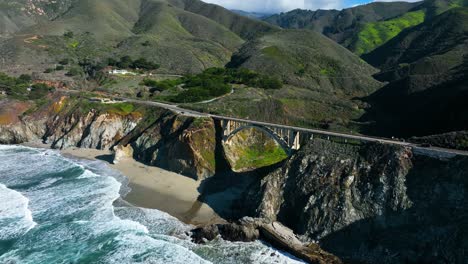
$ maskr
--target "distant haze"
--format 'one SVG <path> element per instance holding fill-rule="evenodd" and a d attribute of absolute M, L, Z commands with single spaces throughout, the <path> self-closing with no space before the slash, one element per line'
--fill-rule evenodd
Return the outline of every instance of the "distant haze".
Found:
<path fill-rule="evenodd" d="M 229 9 L 234 9 L 252 12 L 274 13 L 288 11 L 299 8 L 300 9 L 308 9 L 312 10 L 321 9 L 341 9 L 371 2 L 367 0 L 202 0 L 208 3 L 212 3 L 217 4 Z M 381 0 L 389 2 L 394 0 Z M 407 2 L 415 2 L 415 0 L 411 0 Z"/>

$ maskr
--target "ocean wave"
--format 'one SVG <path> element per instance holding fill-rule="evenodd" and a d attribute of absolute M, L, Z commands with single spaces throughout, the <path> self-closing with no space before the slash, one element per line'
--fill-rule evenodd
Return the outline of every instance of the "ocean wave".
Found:
<path fill-rule="evenodd" d="M 9 202 L 0 204 L 0 240 L 7 239 L 13 240 L 6 250 L 0 247 L 0 263 L 45 263 L 49 264 L 60 263 L 224 263 L 280 263 L 289 264 L 301 262 L 260 242 L 246 243 L 233 243 L 219 239 L 203 246 L 192 243 L 186 233 L 193 227 L 185 224 L 168 214 L 157 210 L 134 207 L 114 206 L 128 190 L 128 178 L 109 168 L 104 162 L 74 159 L 61 156 L 57 151 L 40 150 L 18 146 L 0 146 L 0 183 L 5 184 L 0 186 L 0 200 Z M 2 223 L 15 223 L 8 226 Z"/>
<path fill-rule="evenodd" d="M 18 237 L 22 235 L 31 229 L 37 224 L 33 221 L 32 212 L 28 209 L 29 200 L 19 192 L 12 190 L 8 188 L 4 185 L 0 183 L 0 240 L 10 240 Z"/>

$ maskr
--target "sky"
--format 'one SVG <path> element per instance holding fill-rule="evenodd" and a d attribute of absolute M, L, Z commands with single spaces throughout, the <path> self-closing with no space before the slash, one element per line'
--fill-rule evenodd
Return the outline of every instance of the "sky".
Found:
<path fill-rule="evenodd" d="M 203 0 L 203 1 L 220 5 L 228 9 L 237 9 L 252 12 L 274 13 L 279 12 L 287 11 L 298 8 L 303 9 L 309 9 L 313 10 L 320 9 L 341 9 L 371 2 L 373 0 Z M 413 2 L 417 0 L 408 0 Z M 393 1 L 391 0 L 382 0 L 385 1 Z"/>

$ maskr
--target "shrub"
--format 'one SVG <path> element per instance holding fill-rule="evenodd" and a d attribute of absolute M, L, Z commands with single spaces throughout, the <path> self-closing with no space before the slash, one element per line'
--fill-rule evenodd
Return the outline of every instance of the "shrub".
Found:
<path fill-rule="evenodd" d="M 122 69 L 129 69 L 127 68 L 136 69 L 153 70 L 157 69 L 161 66 L 160 65 L 146 60 L 145 58 L 140 58 L 134 61 L 130 56 L 124 56 L 119 60 L 121 61 L 117 61 L 111 58 L 108 59 L 108 65 L 111 66 L 116 66 Z"/>
<path fill-rule="evenodd" d="M 49 92 L 49 91 L 53 91 L 54 89 L 50 87 L 45 84 L 40 83 L 38 84 L 34 84 L 31 88 L 31 90 L 29 94 L 29 99 L 35 100 L 40 99 L 46 96 Z"/>
<path fill-rule="evenodd" d="M 258 80 L 257 86 L 261 88 L 268 89 L 281 89 L 283 84 L 282 83 L 278 78 L 270 77 L 266 77 L 264 76 Z"/>
<path fill-rule="evenodd" d="M 178 103 L 190 103 L 197 102 L 210 99 L 221 96 L 230 92 L 232 88 L 228 85 L 221 83 L 211 82 L 213 83 L 207 83 L 207 85 L 202 87 L 195 87 L 187 89 L 182 92 L 170 100 Z"/>
<path fill-rule="evenodd" d="M 60 60 L 59 63 L 61 65 L 68 65 L 69 63 L 69 59 L 67 58 Z"/>
<path fill-rule="evenodd" d="M 67 31 L 64 33 L 64 37 L 69 38 L 73 38 L 74 37 L 74 33 L 71 31 Z"/>
<path fill-rule="evenodd" d="M 18 79 L 19 82 L 22 83 L 29 83 L 33 80 L 32 79 L 31 75 L 26 74 L 22 74 Z"/>
<path fill-rule="evenodd" d="M 118 67 L 123 69 L 130 68 L 130 67 L 133 63 L 133 61 L 131 57 L 129 56 L 123 56 L 117 64 Z"/>
<path fill-rule="evenodd" d="M 64 66 L 62 65 L 57 65 L 55 69 L 57 71 L 59 71 L 64 70 Z"/>
<path fill-rule="evenodd" d="M 82 70 L 80 68 L 76 67 L 72 67 L 66 74 L 66 76 L 71 76 L 69 77 L 78 76 L 82 74 Z"/>
<path fill-rule="evenodd" d="M 141 58 L 133 62 L 130 66 L 131 68 L 135 69 L 140 68 L 138 69 L 153 70 L 158 69 L 160 66 L 157 64 L 150 62 L 143 58 Z"/>

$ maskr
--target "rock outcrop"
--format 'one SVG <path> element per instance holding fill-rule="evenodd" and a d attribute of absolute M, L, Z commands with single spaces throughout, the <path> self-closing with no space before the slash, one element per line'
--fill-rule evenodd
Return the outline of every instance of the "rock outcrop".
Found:
<path fill-rule="evenodd" d="M 321 249 L 320 246 L 314 243 L 304 244 L 295 235 L 292 230 L 277 222 L 268 222 L 268 220 L 245 217 L 236 223 L 221 224 L 215 225 L 210 225 L 194 229 L 191 236 L 193 242 L 202 244 L 220 237 L 225 240 L 233 241 L 250 242 L 261 238 L 271 244 L 290 253 L 299 258 L 303 259 L 309 263 L 326 264 L 342 264 L 341 260 L 335 256 Z"/>
<path fill-rule="evenodd" d="M 249 188 L 242 203 L 248 215 L 279 221 L 291 228 L 305 240 L 319 240 L 322 247 L 347 262 L 372 263 L 461 263 L 467 259 L 468 245 L 468 220 L 468 205 L 465 197 L 468 192 L 468 158 L 457 157 L 443 160 L 415 153 L 409 148 L 378 144 L 356 145 L 343 144 L 317 139 L 310 142 L 290 159 L 282 168 L 264 177 Z"/>
<path fill-rule="evenodd" d="M 134 151 L 130 144 L 125 146 L 123 145 L 119 145 L 114 147 L 114 156 L 113 163 L 116 164 L 117 164 L 124 159 L 133 158 L 134 154 Z"/>
<path fill-rule="evenodd" d="M 130 143 L 135 151 L 135 157 L 143 162 L 198 179 L 199 180 L 215 175 L 215 157 L 216 139 L 214 121 L 208 118 L 199 118 L 195 119 L 191 117 L 178 116 L 171 113 L 166 113 L 159 117 L 156 121 L 147 126 L 139 127 L 143 131 L 136 138 L 131 134 L 124 139 L 122 143 Z"/>
<path fill-rule="evenodd" d="M 52 147 L 62 149 L 77 146 L 75 147 L 98 149 L 104 150 L 112 147 L 125 135 L 132 131 L 141 120 L 141 117 L 132 115 L 123 116 L 111 113 L 103 113 L 92 109 L 90 112 L 84 114 L 80 112 L 67 113 L 60 115 L 46 123 L 47 130 L 43 138 L 46 143 L 50 143 Z"/>
<path fill-rule="evenodd" d="M 211 119 L 207 119 L 179 116 L 169 111 L 161 109 L 150 109 L 142 108 L 127 114 L 115 109 L 111 106 L 95 105 L 62 96 L 52 104 L 27 114 L 23 113 L 15 113 L 22 118 L 0 125 L 0 144 L 16 144 L 33 141 L 40 141 L 50 144 L 52 148 L 63 149 L 73 147 L 88 148 L 106 150 L 115 149 L 115 162 L 124 157 L 133 157 L 140 161 L 191 177 L 198 180 L 213 176 L 215 172 L 215 155 L 216 139 L 214 121 Z"/>

